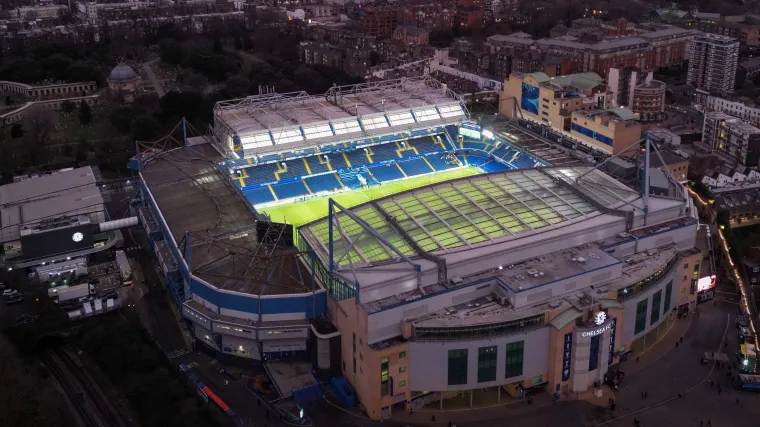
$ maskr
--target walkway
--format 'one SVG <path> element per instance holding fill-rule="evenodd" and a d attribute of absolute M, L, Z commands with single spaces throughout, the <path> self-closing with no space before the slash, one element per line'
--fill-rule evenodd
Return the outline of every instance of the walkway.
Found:
<path fill-rule="evenodd" d="M 157 58 L 150 61 L 141 64 L 143 70 L 146 76 L 147 76 L 159 97 L 163 97 L 165 94 L 164 90 L 157 78 L 151 66 L 160 60 L 160 58 Z"/>

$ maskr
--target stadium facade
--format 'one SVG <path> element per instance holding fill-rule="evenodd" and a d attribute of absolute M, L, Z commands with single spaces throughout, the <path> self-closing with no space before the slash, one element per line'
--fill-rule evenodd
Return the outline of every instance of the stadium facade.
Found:
<path fill-rule="evenodd" d="M 480 393 L 517 395 L 536 386 L 557 394 L 592 390 L 612 376 L 614 365 L 658 339 L 674 319 L 676 311 L 695 308 L 702 252 L 694 248 L 698 224 L 693 203 L 674 180 L 670 183 L 670 197 L 645 197 L 597 170 L 586 167 L 516 170 L 467 178 L 409 191 L 348 210 L 334 205 L 329 218 L 300 228 L 300 235 L 331 273 L 327 287 L 333 297 L 328 311 L 343 336 L 344 375 L 350 379 L 371 418 L 392 416 L 393 411 L 420 407 L 436 400 L 444 408 L 446 399 L 464 395 L 471 401 Z M 382 238 L 375 238 L 369 229 L 377 230 Z"/>
<path fill-rule="evenodd" d="M 216 104 L 213 135 L 188 139 L 182 148 L 145 148 L 138 158 L 145 202 L 141 216 L 169 286 L 196 341 L 222 357 L 269 365 L 283 361 L 311 363 L 316 376 L 345 376 L 372 419 L 390 417 L 394 412 L 464 395 L 472 402 L 481 393 L 517 395 L 537 386 L 553 393 L 584 392 L 603 382 L 617 363 L 658 338 L 673 321 L 675 310 L 693 310 L 698 296 L 697 281 L 702 253 L 695 249 L 696 210 L 681 186 L 670 177 L 663 196 L 650 196 L 588 166 L 554 167 L 473 122 L 460 98 L 438 82 L 426 77 L 334 88 L 322 96 L 268 94 Z M 295 233 L 271 220 L 266 210 L 291 205 L 297 211 L 310 199 L 326 201 L 319 219 L 299 227 Z M 432 179 L 411 189 L 402 185 L 410 178 L 475 167 L 479 174 L 440 182 Z M 305 379 L 280 379 L 269 369 L 281 394 L 305 402 Z M 340 196 L 382 187 L 384 196 L 352 207 L 338 202 Z"/>

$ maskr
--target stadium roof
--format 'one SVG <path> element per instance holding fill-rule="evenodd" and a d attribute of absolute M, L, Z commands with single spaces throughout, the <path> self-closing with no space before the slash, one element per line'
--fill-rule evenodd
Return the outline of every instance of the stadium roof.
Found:
<path fill-rule="evenodd" d="M 595 241 L 608 236 L 603 233 L 598 236 L 588 231 L 610 229 L 612 235 L 625 230 L 626 218 L 632 212 L 634 222 L 643 223 L 643 203 L 638 193 L 600 171 L 586 167 L 526 169 L 474 176 L 436 184 L 387 197 L 350 209 L 352 213 L 386 239 L 397 251 L 365 231 L 364 227 L 347 213 L 340 211 L 335 214 L 333 232 L 333 261 L 338 275 L 349 282 L 362 284 L 361 302 L 366 302 L 387 297 L 414 288 L 416 273 L 402 272 L 402 261 L 419 265 L 422 275 L 422 286 L 435 283 L 436 262 L 430 259 L 430 255 L 446 260 L 449 277 L 465 277 L 519 257 L 539 247 L 546 253 L 556 249 L 556 243 L 568 238 L 578 243 Z M 329 219 L 323 219 L 299 228 L 300 232 L 326 264 L 330 258 L 329 241 Z M 682 216 L 684 199 L 652 196 L 649 203 L 649 215 L 668 220 Z"/>
<path fill-rule="evenodd" d="M 185 253 L 186 233 L 190 235 L 190 269 L 194 275 L 215 288 L 230 293 L 265 295 L 298 294 L 306 291 L 298 277 L 306 273 L 294 257 L 268 257 L 267 249 L 257 243 L 255 218 L 242 197 L 215 167 L 224 157 L 210 144 L 206 143 L 164 151 L 143 162 L 140 174 L 150 194 L 159 208 L 159 219 L 165 222 L 176 245 Z"/>
<path fill-rule="evenodd" d="M 238 137 L 244 157 L 285 149 L 289 150 L 313 146 L 325 142 L 336 143 L 364 137 L 378 136 L 408 130 L 458 122 L 465 118 L 467 113 L 459 97 L 442 84 L 430 76 L 348 86 L 334 87 L 323 95 L 311 96 L 303 92 L 284 94 L 273 93 L 217 103 L 214 109 L 215 121 L 215 131 L 219 140 L 233 145 Z"/>

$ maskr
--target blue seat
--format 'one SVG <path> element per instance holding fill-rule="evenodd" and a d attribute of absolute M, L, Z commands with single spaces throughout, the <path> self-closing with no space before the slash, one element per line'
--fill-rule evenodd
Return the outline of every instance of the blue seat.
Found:
<path fill-rule="evenodd" d="M 399 159 L 399 156 L 397 152 L 397 147 L 395 143 L 386 143 L 370 147 L 374 154 L 371 156 L 374 163 L 392 160 Z"/>
<path fill-rule="evenodd" d="M 395 163 L 388 163 L 388 164 L 371 167 L 368 168 L 372 174 L 378 182 L 384 182 L 404 178 L 404 175 Z"/>
<path fill-rule="evenodd" d="M 279 180 L 298 177 L 309 175 L 302 160 L 299 158 L 280 162 L 285 164 L 286 171 L 282 172 L 279 172 Z"/>
<path fill-rule="evenodd" d="M 437 142 L 434 138 L 436 136 L 425 136 L 427 137 L 417 138 L 409 141 L 410 145 L 414 146 L 419 154 L 423 154 L 445 150 Z"/>
<path fill-rule="evenodd" d="M 488 173 L 497 172 L 501 172 L 514 169 L 508 166 L 493 160 L 485 163 L 479 166 L 484 172 Z"/>
<path fill-rule="evenodd" d="M 276 181 L 276 177 L 274 174 L 277 170 L 277 164 L 274 163 L 268 164 L 253 166 L 246 168 L 245 171 L 249 178 L 245 178 L 246 185 L 267 183 Z"/>
<path fill-rule="evenodd" d="M 403 169 L 407 176 L 411 176 L 420 175 L 427 173 L 433 172 L 430 166 L 426 163 L 424 159 L 420 158 L 419 159 L 407 160 L 398 162 L 399 166 Z"/>
<path fill-rule="evenodd" d="M 342 188 L 342 186 L 339 181 L 335 173 L 329 173 L 331 174 L 326 174 L 304 178 L 304 180 L 313 193 L 325 191 L 331 191 Z"/>
<path fill-rule="evenodd" d="M 426 156 L 429 163 L 433 166 L 436 171 L 440 171 L 449 169 L 454 168 L 458 166 L 457 164 L 450 164 L 445 161 L 441 158 L 442 154 L 432 154 Z"/>
<path fill-rule="evenodd" d="M 478 167 L 490 160 L 488 158 L 481 155 L 473 154 L 468 154 L 467 157 L 467 161 L 469 165 Z"/>
<path fill-rule="evenodd" d="M 345 153 L 350 162 L 352 167 L 356 167 L 367 164 L 369 161 L 367 157 L 363 148 L 355 150 L 349 151 Z"/>
<path fill-rule="evenodd" d="M 334 152 L 327 154 L 333 170 L 339 170 L 337 169 L 347 168 L 348 166 L 345 161 L 341 152 Z"/>
<path fill-rule="evenodd" d="M 279 200 L 293 198 L 302 196 L 308 194 L 308 191 L 304 185 L 302 180 L 299 180 L 287 183 L 283 183 L 273 184 L 272 187 Z"/>
<path fill-rule="evenodd" d="M 250 202 L 254 205 L 271 202 L 275 200 L 274 197 L 268 187 L 269 186 L 265 186 L 249 190 L 243 190 L 243 194 L 247 199 Z"/>
<path fill-rule="evenodd" d="M 310 169 L 312 174 L 316 174 L 326 172 L 329 170 L 326 164 L 321 163 L 322 155 L 316 155 L 308 157 L 303 159 L 308 163 Z"/>

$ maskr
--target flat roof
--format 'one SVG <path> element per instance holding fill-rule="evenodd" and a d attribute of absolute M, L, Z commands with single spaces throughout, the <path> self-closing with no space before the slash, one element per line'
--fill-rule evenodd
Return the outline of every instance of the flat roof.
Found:
<path fill-rule="evenodd" d="M 518 309 L 508 305 L 503 305 L 492 295 L 474 298 L 443 309 L 421 314 L 417 318 L 408 319 L 415 327 L 428 328 L 463 327 L 514 321 L 550 312 L 563 312 L 549 323 L 560 327 L 573 320 L 589 306 L 588 301 L 604 301 L 608 305 L 619 303 L 602 299 L 612 292 L 625 288 L 653 275 L 664 267 L 678 255 L 678 248 L 671 244 L 653 250 L 637 253 L 622 260 L 625 264 L 622 276 L 614 278 L 607 283 L 575 290 L 571 292 Z M 603 262 L 612 261 L 616 263 L 622 262 L 602 251 L 594 245 L 585 246 L 546 254 L 543 258 L 560 259 L 565 256 L 564 252 L 586 252 L 590 249 L 604 253 L 610 260 L 598 260 Z M 493 291 L 497 295 L 504 294 L 496 282 Z M 569 277 L 574 270 L 574 265 L 563 274 Z"/>
<path fill-rule="evenodd" d="M 53 197 L 59 192 L 70 190 L 95 184 L 99 178 L 98 174 L 89 166 L 88 166 L 62 172 L 59 172 L 30 179 L 0 186 L 0 206 L 21 202 L 44 197 Z"/>
<path fill-rule="evenodd" d="M 186 231 L 190 234 L 191 263 L 190 268 L 194 275 L 219 289 L 244 294 L 268 295 L 305 293 L 310 291 L 295 279 L 299 272 L 282 274 L 283 270 L 291 272 L 304 268 L 293 258 L 282 258 L 276 273 L 268 280 L 271 268 L 259 260 L 261 247 L 257 242 L 254 217 L 242 197 L 217 169 L 217 164 L 225 159 L 211 144 L 205 143 L 197 145 L 177 148 L 154 155 L 148 162 L 144 161 L 140 174 L 156 203 L 175 241 L 183 247 Z M 302 277 L 307 277 L 306 271 L 301 271 Z"/>

